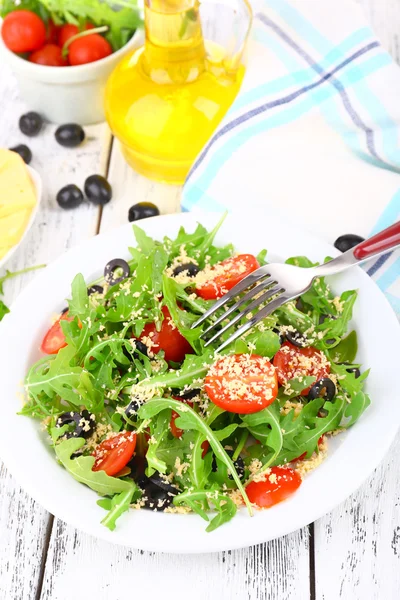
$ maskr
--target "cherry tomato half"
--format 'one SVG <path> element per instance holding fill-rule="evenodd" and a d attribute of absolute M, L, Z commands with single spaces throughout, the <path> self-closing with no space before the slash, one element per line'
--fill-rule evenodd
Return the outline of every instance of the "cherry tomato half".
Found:
<path fill-rule="evenodd" d="M 246 486 L 246 492 L 248 497 L 251 502 L 261 508 L 268 508 L 284 500 L 294 493 L 298 489 L 302 482 L 300 475 L 292 469 L 284 467 L 272 467 L 269 475 L 266 475 L 265 481 L 253 481 Z"/>
<path fill-rule="evenodd" d="M 186 357 L 184 355 L 194 353 L 189 343 L 180 333 L 178 329 L 173 322 L 169 311 L 167 307 L 163 306 L 161 310 L 164 316 L 160 331 L 157 331 L 155 323 L 146 324 L 140 337 L 140 341 L 144 341 L 147 337 L 151 342 L 151 351 L 156 354 L 162 349 L 165 353 L 165 361 L 181 362 Z"/>
<path fill-rule="evenodd" d="M 273 362 L 276 369 L 278 380 L 281 385 L 285 385 L 290 379 L 308 376 L 315 376 L 317 381 L 328 376 L 330 372 L 330 364 L 324 354 L 320 351 L 313 347 L 304 348 L 295 346 L 286 341 L 281 347 L 274 357 Z M 301 391 L 301 395 L 305 395 L 310 391 L 310 386 Z"/>
<path fill-rule="evenodd" d="M 68 49 L 69 51 L 69 64 L 73 66 L 90 63 L 104 58 L 112 54 L 112 48 L 108 41 L 99 34 L 93 34 L 75 40 L 70 45 Z"/>
<path fill-rule="evenodd" d="M 125 431 L 105 440 L 97 446 L 93 454 L 95 461 L 92 470 L 97 471 L 101 470 L 105 471 L 108 476 L 113 476 L 120 472 L 125 467 L 132 457 L 134 453 L 136 445 L 136 434 L 133 432 L 127 432 Z"/>
<path fill-rule="evenodd" d="M 276 397 L 278 390 L 278 386 L 275 368 L 266 358 L 257 355 L 238 354 L 225 356 L 212 365 L 205 379 L 205 391 L 213 403 L 227 411 L 242 414 L 248 414 L 260 411 L 272 403 Z"/>
<path fill-rule="evenodd" d="M 196 284 L 196 293 L 205 300 L 220 298 L 244 278 L 252 272 L 259 268 L 259 264 L 256 258 L 250 254 L 244 254 L 229 258 L 213 266 L 210 272 L 210 279 L 203 284 Z"/>
<path fill-rule="evenodd" d="M 71 321 L 75 317 L 69 317 L 68 311 L 64 312 L 50 328 L 44 337 L 40 347 L 41 351 L 47 354 L 57 354 L 59 350 L 67 345 L 64 334 L 61 327 L 60 321 L 65 320 Z"/>
<path fill-rule="evenodd" d="M 4 19 L 2 27 L 2 38 L 7 48 L 14 52 L 19 53 L 30 52 L 41 48 L 45 42 L 46 38 L 46 28 L 44 23 L 40 17 L 31 11 L 27 10 L 17 10 L 8 14 Z"/>
<path fill-rule="evenodd" d="M 30 55 L 29 61 L 34 63 L 46 66 L 55 66 L 59 67 L 68 65 L 67 59 L 63 57 L 62 53 L 62 49 L 58 46 L 54 44 L 46 44 L 41 48 Z"/>

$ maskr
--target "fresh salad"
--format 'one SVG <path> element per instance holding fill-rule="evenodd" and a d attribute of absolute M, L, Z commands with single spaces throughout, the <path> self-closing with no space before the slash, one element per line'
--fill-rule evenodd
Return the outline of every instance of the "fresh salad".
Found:
<path fill-rule="evenodd" d="M 312 288 L 295 301 L 287 303 L 222 352 L 217 353 L 218 342 L 206 348 L 200 336 L 209 323 L 193 327 L 198 318 L 222 295 L 248 274 L 267 262 L 265 249 L 256 256 L 236 253 L 231 244 L 220 248 L 213 241 L 222 221 L 210 232 L 199 224 L 192 234 L 181 228 L 176 238 L 155 241 L 133 224 L 137 245 L 130 248 L 131 260 L 113 259 L 104 267 L 104 278 L 88 285 L 80 273 L 74 278 L 69 303 L 44 336 L 41 346 L 44 355 L 31 368 L 25 380 L 26 402 L 21 413 L 40 420 L 48 431 L 56 459 L 74 478 L 103 496 L 97 503 L 107 511 L 102 523 L 114 530 L 117 518 L 131 507 L 176 513 L 195 512 L 208 522 L 207 532 L 232 519 L 241 505 L 251 514 L 255 508 L 268 508 L 292 495 L 299 487 L 307 473 L 319 465 L 327 454 L 327 439 L 351 427 L 371 402 L 362 389 L 368 374 L 356 362 L 357 332 L 347 331 L 357 293 L 349 290 L 336 297 L 322 278 L 314 281 Z M 313 265 L 304 255 L 288 259 L 288 263 L 308 268 Z"/>
<path fill-rule="evenodd" d="M 74 66 L 90 63 L 106 57 L 126 44 L 141 23 L 141 18 L 136 0 L 115 0 L 111 3 L 95 0 L 0 0 L 0 16 L 4 18 L 1 34 L 7 48 L 34 63 L 46 66 Z"/>

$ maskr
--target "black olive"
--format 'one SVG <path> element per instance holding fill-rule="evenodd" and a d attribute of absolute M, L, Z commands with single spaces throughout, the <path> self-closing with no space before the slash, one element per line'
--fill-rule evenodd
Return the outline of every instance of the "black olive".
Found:
<path fill-rule="evenodd" d="M 140 353 L 145 356 L 148 356 L 148 348 L 144 343 L 139 340 L 135 340 L 135 350 L 136 350 Z M 137 356 L 138 356 L 136 352 L 133 353 Z"/>
<path fill-rule="evenodd" d="M 317 398 L 323 398 L 328 401 L 331 401 L 334 397 L 336 393 L 336 387 L 332 380 L 328 378 L 323 378 L 314 383 L 311 387 L 308 393 L 307 397 L 309 400 L 313 400 Z"/>
<path fill-rule="evenodd" d="M 186 391 L 180 390 L 171 390 L 173 395 L 183 399 L 186 400 L 190 400 L 200 395 L 201 391 L 200 389 L 191 389 Z"/>
<path fill-rule="evenodd" d="M 140 202 L 130 207 L 128 214 L 128 221 L 131 222 L 138 220 L 155 216 L 157 216 L 161 213 L 155 204 L 148 202 Z"/>
<path fill-rule="evenodd" d="M 354 234 L 346 234 L 337 238 L 333 245 L 340 251 L 345 252 L 354 247 L 366 239 Z"/>
<path fill-rule="evenodd" d="M 177 495 L 180 491 L 178 487 L 170 483 L 166 478 L 161 476 L 159 472 L 155 471 L 154 474 L 149 477 L 148 480 L 155 485 L 166 491 L 171 493 L 173 495 Z"/>
<path fill-rule="evenodd" d="M 59 190 L 56 197 L 57 202 L 61 208 L 66 209 L 73 209 L 79 206 L 83 202 L 84 198 L 82 191 L 74 184 L 68 184 Z"/>
<path fill-rule="evenodd" d="M 121 259 L 113 259 L 107 263 L 104 269 L 104 277 L 107 283 L 111 286 L 121 282 L 130 276 L 130 268 L 128 264 L 125 260 Z M 123 272 L 115 278 L 114 276 L 115 272 L 119 270 Z"/>
<path fill-rule="evenodd" d="M 30 163 L 32 159 L 32 153 L 30 149 L 25 145 L 21 144 L 14 147 L 10 148 L 10 151 L 12 151 L 18 154 L 23 159 L 26 164 Z"/>
<path fill-rule="evenodd" d="M 22 132 L 23 133 L 28 136 L 31 137 L 38 135 L 43 125 L 43 119 L 38 113 L 34 112 L 28 112 L 20 117 L 19 122 L 19 127 Z"/>
<path fill-rule="evenodd" d="M 332 320 L 336 320 L 337 318 L 336 316 L 325 314 L 321 314 L 319 318 L 319 325 L 320 325 L 326 321 L 328 319 Z"/>
<path fill-rule="evenodd" d="M 163 489 L 157 485 L 150 482 L 146 486 L 143 491 L 143 495 L 142 498 L 144 502 L 144 507 L 154 511 L 162 511 L 166 508 L 172 504 L 173 498 L 178 492 L 178 491 L 174 494 Z"/>
<path fill-rule="evenodd" d="M 96 174 L 88 177 L 84 184 L 84 191 L 87 198 L 90 202 L 96 205 L 101 206 L 105 205 L 111 200 L 112 196 L 112 188 L 110 184 L 105 177 Z"/>
<path fill-rule="evenodd" d="M 236 460 L 232 461 L 238 475 L 239 479 L 243 479 L 245 474 L 245 467 L 244 462 L 241 456 L 238 456 Z M 212 464 L 212 471 L 215 472 L 217 471 L 217 464 L 216 459 L 214 454 Z M 234 453 L 233 451 L 229 449 L 225 449 L 225 451 L 232 460 L 232 458 Z M 232 475 L 228 474 L 228 479 L 233 479 Z"/>
<path fill-rule="evenodd" d="M 56 427 L 60 428 L 67 424 L 68 425 L 76 424 L 74 430 L 65 434 L 65 438 L 76 437 L 81 437 L 86 438 L 90 437 L 96 428 L 95 417 L 86 410 L 82 410 L 82 412 L 76 412 L 72 411 L 61 414 L 56 421 Z"/>
<path fill-rule="evenodd" d="M 85 133 L 82 127 L 77 124 L 69 123 L 58 127 L 55 133 L 55 137 L 57 142 L 61 145 L 65 147 L 71 148 L 79 146 L 85 138 Z"/>
<path fill-rule="evenodd" d="M 143 403 L 138 396 L 135 399 L 131 400 L 131 401 L 125 409 L 125 413 L 128 418 L 131 418 L 135 416 L 142 405 Z"/>
<path fill-rule="evenodd" d="M 200 269 L 197 265 L 191 262 L 177 266 L 173 271 L 173 276 L 176 276 L 181 273 L 186 272 L 189 277 L 194 277 L 199 273 Z"/>
<path fill-rule="evenodd" d="M 298 347 L 303 347 L 307 346 L 308 342 L 306 337 L 298 331 L 291 331 L 287 330 L 285 334 L 286 335 L 286 339 L 292 344 Z"/>
<path fill-rule="evenodd" d="M 103 294 L 104 290 L 102 286 L 98 285 L 95 284 L 95 285 L 90 286 L 87 291 L 89 296 L 93 294 Z"/>
<path fill-rule="evenodd" d="M 353 373 L 355 377 L 355 378 L 359 378 L 361 375 L 360 369 L 357 367 L 351 367 L 345 370 L 349 373 Z M 342 365 L 346 365 L 349 363 L 338 363 L 338 364 Z"/>

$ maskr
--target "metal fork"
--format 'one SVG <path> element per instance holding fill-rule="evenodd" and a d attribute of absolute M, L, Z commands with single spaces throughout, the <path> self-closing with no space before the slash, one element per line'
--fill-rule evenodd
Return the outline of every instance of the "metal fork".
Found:
<path fill-rule="evenodd" d="M 345 252 L 340 256 L 316 267 L 302 268 L 286 264 L 269 264 L 261 267 L 247 276 L 222 297 L 193 324 L 192 329 L 198 326 L 206 320 L 214 316 L 217 310 L 227 305 L 233 299 L 237 300 L 233 305 L 229 306 L 223 314 L 211 323 L 201 336 L 203 338 L 214 331 L 214 335 L 206 342 L 205 347 L 216 341 L 219 337 L 236 324 L 245 316 L 249 315 L 248 322 L 241 326 L 225 341 L 219 346 L 218 351 L 223 349 L 248 331 L 282 305 L 298 297 L 309 289 L 316 278 L 336 274 L 348 268 L 385 253 L 400 246 L 400 221 Z M 231 314 L 237 311 L 240 307 L 244 308 L 220 329 L 215 331 L 216 327 L 223 323 Z M 266 302 L 267 304 L 258 308 Z"/>

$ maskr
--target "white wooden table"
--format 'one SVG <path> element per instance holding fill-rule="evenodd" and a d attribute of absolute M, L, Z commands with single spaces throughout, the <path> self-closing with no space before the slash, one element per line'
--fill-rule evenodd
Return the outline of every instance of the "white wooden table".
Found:
<path fill-rule="evenodd" d="M 0 462 L 0 600 L 120 600 L 139 596 L 178 600 L 186 598 L 208 600 L 339 600 L 398 600 L 400 594 L 400 436 L 384 461 L 362 488 L 334 511 L 313 524 L 285 537 L 266 544 L 242 550 L 209 555 L 171 556 L 126 549 L 99 541 L 74 529 L 48 513 L 24 493 Z M 28 141 L 34 155 L 32 165 L 42 174 L 45 190 L 42 208 L 33 229 L 21 249 L 7 267 L 13 271 L 34 264 L 49 262 L 84 239 L 126 222 L 128 209 L 135 202 L 147 200 L 157 203 L 163 213 L 179 210 L 180 189 L 153 183 L 135 174 L 126 167 L 104 124 L 87 128 L 89 139 L 79 150 L 66 150 L 54 143 L 54 126 L 47 126 L 43 135 Z M 82 186 L 84 179 L 93 172 L 106 175 L 114 188 L 114 200 L 103 210 L 86 206 L 70 212 L 59 210 L 54 195 L 62 185 L 72 182 Z M 14 79 L 7 67 L 0 63 L 0 146 L 7 147 L 23 141 L 18 129 L 18 117 L 27 109 L 20 100 Z M 400 0 L 359 0 L 364 6 L 382 42 L 400 63 Z M 33 274 L 6 283 L 6 301 L 10 303 Z"/>

